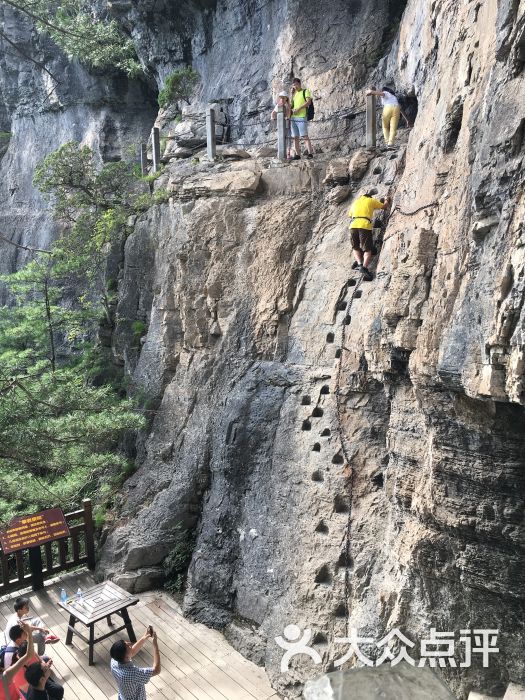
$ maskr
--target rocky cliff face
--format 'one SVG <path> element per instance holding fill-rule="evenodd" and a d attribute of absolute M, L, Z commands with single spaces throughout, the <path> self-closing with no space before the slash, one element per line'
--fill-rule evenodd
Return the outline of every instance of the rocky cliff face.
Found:
<path fill-rule="evenodd" d="M 523 389 L 524 209 L 523 180 L 525 7 L 516 1 L 408 3 L 397 31 L 392 23 L 404 4 L 377 2 L 185 3 L 177 10 L 140 3 L 120 3 L 112 9 L 132 30 L 144 61 L 160 77 L 190 55 L 205 80 L 195 113 L 210 99 L 224 105 L 246 142 L 265 140 L 271 134 L 265 124 L 271 93 L 298 71 L 316 96 L 318 122 L 311 130 L 320 152 L 314 161 L 282 165 L 270 158 L 247 158 L 234 162 L 171 160 L 158 184 L 171 190 L 171 200 L 140 218 L 126 244 L 114 351 L 153 408 L 151 430 L 139 443 L 139 468 L 123 489 L 114 526 L 107 534 L 100 569 L 130 589 L 139 590 L 160 580 L 162 559 L 178 544 L 182 527 L 198 531 L 185 600 L 186 612 L 208 624 L 222 626 L 243 651 L 266 665 L 276 687 L 288 698 L 298 695 L 301 681 L 320 672 L 303 656 L 294 661 L 289 675 L 278 671 L 281 652 L 273 640 L 290 622 L 311 629 L 325 669 L 341 654 L 333 639 L 344 635 L 347 623 L 375 641 L 396 626 L 415 641 L 428 636 L 431 627 L 451 631 L 470 628 L 500 628 L 499 651 L 486 669 L 475 654 L 471 667 L 441 671 L 460 698 L 475 688 L 499 695 L 509 681 L 523 681 L 524 443 Z M 324 116 L 360 111 L 364 81 L 387 79 L 416 94 L 420 113 L 396 153 L 354 150 L 363 138 L 364 119 L 322 121 Z M 351 271 L 351 249 L 345 216 L 352 197 L 370 186 L 395 199 L 385 232 L 373 284 L 362 283 Z M 138 350 L 130 332 L 134 319 L 148 326 Z M 2 165 L 14 172 L 12 145 Z"/>
<path fill-rule="evenodd" d="M 45 248 L 58 234 L 40 194 L 31 186 L 35 167 L 44 157 L 67 141 L 74 140 L 90 145 L 103 162 L 118 160 L 147 136 L 156 112 L 156 94 L 154 89 L 139 81 L 129 81 L 120 75 L 111 76 L 93 75 L 77 64 L 71 64 L 44 35 L 39 34 L 25 18 L 7 5 L 0 3 L 0 24 L 10 43 L 0 37 L 0 131 L 6 134 L 9 145 L 0 162 L 0 234 L 21 245 Z M 13 246 L 1 244 L 0 272 L 4 273 L 26 263 L 29 253 Z"/>

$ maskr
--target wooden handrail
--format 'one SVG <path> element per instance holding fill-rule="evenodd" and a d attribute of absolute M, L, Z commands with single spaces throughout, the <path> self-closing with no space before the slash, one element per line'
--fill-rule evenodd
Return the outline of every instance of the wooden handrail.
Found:
<path fill-rule="evenodd" d="M 0 595 L 12 590 L 26 586 L 31 582 L 35 591 L 40 587 L 43 580 L 58 573 L 83 564 L 91 569 L 95 569 L 95 553 L 94 530 L 92 511 L 92 504 L 90 499 L 84 499 L 82 503 L 83 508 L 64 515 L 69 528 L 70 535 L 42 545 L 44 557 L 40 557 L 40 565 L 36 571 L 34 565 L 35 557 L 32 561 L 34 571 L 26 574 L 25 565 L 28 549 L 19 551 L 11 555 L 5 555 L 0 547 Z M 69 525 L 70 521 L 81 520 L 81 522 Z M 41 548 L 34 548 L 38 551 L 42 552 Z M 35 550 L 32 550 L 32 558 Z"/>
<path fill-rule="evenodd" d="M 74 511 L 70 513 L 64 514 L 66 521 L 72 520 L 74 519 L 83 518 L 85 513 L 83 508 L 79 510 L 75 511 Z M 88 500 L 90 499 L 85 499 Z"/>

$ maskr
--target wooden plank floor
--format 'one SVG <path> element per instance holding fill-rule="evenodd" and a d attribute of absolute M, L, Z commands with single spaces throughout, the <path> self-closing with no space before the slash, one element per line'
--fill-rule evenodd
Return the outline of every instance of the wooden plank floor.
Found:
<path fill-rule="evenodd" d="M 152 592 L 139 595 L 140 603 L 128 609 L 138 638 L 142 635 L 146 626 L 152 624 L 158 635 L 162 669 L 161 673 L 151 679 L 147 686 L 147 700 L 280 700 L 271 687 L 264 670 L 248 661 L 233 649 L 219 632 L 191 622 L 183 617 L 175 600 L 161 592 Z M 113 641 L 121 637 L 125 632 L 95 645 L 95 666 L 88 667 L 87 645 L 75 635 L 72 646 L 65 646 L 67 615 L 57 604 L 62 586 L 70 596 L 80 586 L 85 590 L 95 584 L 88 572 L 67 575 L 38 593 L 23 593 L 31 599 L 31 612 L 39 616 L 50 629 L 61 638 L 61 642 L 48 647 L 58 679 L 66 688 L 65 698 L 69 700 L 117 700 L 116 686 L 109 667 L 109 649 Z M 14 596 L 0 598 L 0 628 L 4 631 L 7 617 L 13 610 Z M 151 645 L 148 641 L 135 660 L 139 666 L 152 666 Z M 106 623 L 96 623 L 96 637 L 108 631 Z M 77 623 L 84 634 L 87 629 Z M 3 644 L 3 633 L 0 638 Z"/>

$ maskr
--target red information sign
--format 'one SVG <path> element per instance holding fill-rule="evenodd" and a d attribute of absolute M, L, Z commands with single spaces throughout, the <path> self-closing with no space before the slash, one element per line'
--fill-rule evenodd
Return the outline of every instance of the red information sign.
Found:
<path fill-rule="evenodd" d="M 58 508 L 53 508 L 33 515 L 17 517 L 12 520 L 7 528 L 0 531 L 0 544 L 5 555 L 24 549 L 37 546 L 69 535 L 69 529 L 62 510 Z"/>

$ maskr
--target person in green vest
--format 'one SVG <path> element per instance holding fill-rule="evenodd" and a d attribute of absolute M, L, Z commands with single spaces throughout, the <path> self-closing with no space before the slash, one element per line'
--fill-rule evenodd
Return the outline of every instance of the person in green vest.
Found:
<path fill-rule="evenodd" d="M 372 192 L 367 192 L 355 200 L 348 212 L 348 215 L 351 219 L 350 227 L 352 244 L 355 260 L 352 268 L 358 268 L 362 272 L 364 281 L 373 281 L 373 275 L 368 268 L 374 254 L 373 235 L 373 217 L 376 210 L 387 208 L 390 202 L 389 196 L 382 201 L 376 199 L 372 196 Z"/>
<path fill-rule="evenodd" d="M 312 102 L 312 97 L 311 92 L 307 89 L 302 87 L 300 78 L 294 78 L 292 82 L 291 113 L 291 134 L 294 141 L 294 148 L 295 154 L 293 157 L 294 160 L 300 159 L 301 155 L 300 139 L 303 139 L 307 147 L 306 158 L 313 158 L 313 148 L 308 133 L 307 108 Z"/>

